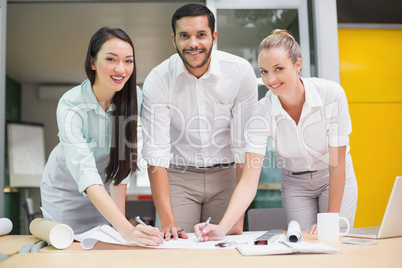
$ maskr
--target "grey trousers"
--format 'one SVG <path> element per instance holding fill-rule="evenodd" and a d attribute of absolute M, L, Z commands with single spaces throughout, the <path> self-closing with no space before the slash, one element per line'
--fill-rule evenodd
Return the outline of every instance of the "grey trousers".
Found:
<path fill-rule="evenodd" d="M 294 220 L 298 221 L 302 230 L 308 230 L 311 226 L 317 222 L 317 213 L 323 212 L 327 212 L 329 196 L 329 173 L 328 169 L 320 170 L 311 174 L 297 175 L 292 175 L 290 171 L 282 168 L 282 201 L 287 222 Z M 348 219 L 352 228 L 353 226 L 357 205 L 357 182 L 353 172 L 347 172 L 343 197 L 340 211 L 340 215 Z M 346 226 L 341 226 L 341 228 Z"/>
<path fill-rule="evenodd" d="M 231 197 L 236 186 L 236 171 L 235 164 L 227 167 L 203 168 L 186 167 L 171 165 L 168 171 L 168 176 L 170 187 L 170 194 L 174 214 L 177 225 L 182 228 L 187 232 L 194 232 L 194 225 L 206 221 L 208 217 L 211 217 L 211 223 L 218 224 L 223 217 L 229 203 Z M 160 228 L 160 221 L 158 215 L 156 217 L 156 226 Z"/>

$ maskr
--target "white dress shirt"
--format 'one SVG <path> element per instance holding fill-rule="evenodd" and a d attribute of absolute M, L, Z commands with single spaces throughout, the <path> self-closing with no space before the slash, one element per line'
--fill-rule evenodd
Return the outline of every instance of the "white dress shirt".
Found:
<path fill-rule="evenodd" d="M 246 133 L 247 151 L 264 155 L 268 136 L 271 137 L 276 147 L 278 165 L 282 168 L 295 172 L 328 169 L 329 153 L 329 146 L 336 147 L 347 146 L 346 155 L 347 167 L 353 165 L 348 165 L 348 161 L 352 162 L 349 153 L 349 135 L 351 132 L 351 121 L 348 109 L 348 105 L 345 93 L 342 87 L 337 83 L 327 80 L 316 78 L 301 78 L 305 89 L 305 102 L 303 106 L 301 115 L 298 125 L 282 107 L 279 98 L 270 91 L 268 91 L 265 97 L 261 99 L 248 124 Z"/>
<path fill-rule="evenodd" d="M 251 115 L 257 103 L 257 86 L 255 72 L 247 60 L 221 51 L 213 50 L 208 71 L 198 79 L 189 73 L 179 55 L 175 54 L 152 70 L 145 80 L 143 87 L 144 98 L 141 116 L 144 139 L 143 157 L 148 164 L 155 166 L 167 167 L 171 164 L 186 166 L 206 167 L 221 163 L 243 162 L 245 150 L 244 129 L 244 123 Z"/>

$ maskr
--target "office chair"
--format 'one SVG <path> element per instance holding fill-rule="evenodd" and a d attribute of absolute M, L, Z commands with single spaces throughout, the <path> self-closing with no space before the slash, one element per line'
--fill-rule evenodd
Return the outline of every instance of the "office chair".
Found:
<path fill-rule="evenodd" d="M 25 202 L 23 205 L 23 207 L 25 210 L 28 226 L 30 222 L 37 217 L 42 217 L 42 213 L 39 211 L 40 212 L 35 212 L 34 209 L 34 202 L 32 198 L 28 197 L 29 198 L 25 198 Z"/>
<path fill-rule="evenodd" d="M 272 229 L 281 229 L 286 230 L 287 226 L 286 222 L 283 208 L 255 208 L 253 209 L 249 209 L 247 213 L 249 231 L 266 231 Z"/>

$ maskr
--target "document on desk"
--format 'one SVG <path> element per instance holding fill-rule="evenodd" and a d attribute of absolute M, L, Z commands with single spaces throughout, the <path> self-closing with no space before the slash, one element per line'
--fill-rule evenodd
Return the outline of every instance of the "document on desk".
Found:
<path fill-rule="evenodd" d="M 139 243 L 132 241 L 127 241 L 112 227 L 108 225 L 100 225 L 86 232 L 74 236 L 74 240 L 81 242 L 82 248 L 87 249 L 92 249 L 98 241 L 101 241 L 107 243 L 123 245 L 130 246 L 146 246 Z"/>
<path fill-rule="evenodd" d="M 277 239 L 270 244 L 266 245 L 259 245 L 245 244 L 237 245 L 236 248 L 243 256 L 269 255 L 290 254 L 304 253 L 317 254 L 324 254 L 322 253 L 331 254 L 338 254 L 341 252 L 337 249 L 329 246 L 323 243 L 311 243 L 303 241 L 296 243 L 289 242 L 286 236 L 282 234 L 277 237 Z"/>
<path fill-rule="evenodd" d="M 161 245 L 154 248 L 175 249 L 217 249 L 234 248 L 238 245 L 242 245 L 253 244 L 255 239 L 266 232 L 260 231 L 258 232 L 244 232 L 240 235 L 226 235 L 222 240 L 218 241 L 210 241 L 200 242 L 197 238 L 194 233 L 188 233 L 189 237 L 188 239 L 182 239 L 166 241 Z"/>
<path fill-rule="evenodd" d="M 245 232 L 241 235 L 230 235 L 226 236 L 220 241 L 213 241 L 199 242 L 194 234 L 195 233 L 189 233 L 189 239 L 183 239 L 164 241 L 164 243 L 154 248 L 169 249 L 210 249 L 231 248 L 235 248 L 236 245 L 245 244 L 253 244 L 254 239 L 266 232 L 261 231 L 259 232 Z M 74 239 L 81 242 L 81 246 L 85 249 L 92 249 L 98 241 L 114 244 L 129 246 L 138 246 L 145 247 L 141 244 L 133 241 L 125 241 L 122 237 L 115 229 L 107 225 L 101 225 L 79 235 L 75 235 Z M 223 246 L 216 247 L 217 243 L 222 242 L 223 241 Z"/>

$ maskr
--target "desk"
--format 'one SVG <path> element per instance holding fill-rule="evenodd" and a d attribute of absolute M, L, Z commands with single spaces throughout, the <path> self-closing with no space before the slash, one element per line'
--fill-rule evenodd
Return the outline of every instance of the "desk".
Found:
<path fill-rule="evenodd" d="M 5 236 L 1 236 L 0 239 L 0 253 L 9 255 L 10 256 L 17 254 L 21 247 L 30 243 L 35 243 L 41 240 L 33 236 L 11 235 L 7 235 Z"/>
<path fill-rule="evenodd" d="M 243 256 L 235 249 L 195 250 L 173 250 L 141 248 L 135 248 L 138 250 L 128 250 L 134 248 L 124 247 L 114 250 L 82 250 L 74 247 L 69 250 L 48 251 L 36 253 L 17 254 L 0 263 L 0 267 L 26 267 L 30 266 L 43 268 L 52 267 L 70 268 L 85 267 L 147 267 L 176 267 L 207 268 L 216 267 L 220 268 L 231 267 L 240 267 L 244 268 L 259 267 L 335 267 L 339 268 L 356 267 L 374 267 L 379 268 L 402 267 L 402 237 L 378 240 L 378 245 L 362 246 L 344 244 L 339 241 L 326 241 L 325 244 L 341 249 L 341 254 L 334 255 L 330 254 L 283 255 L 265 256 Z M 303 232 L 303 240 L 310 242 L 317 242 L 317 237 Z"/>

